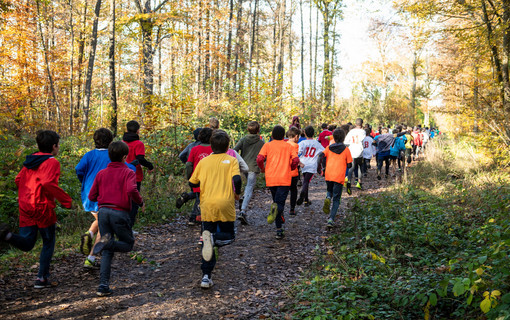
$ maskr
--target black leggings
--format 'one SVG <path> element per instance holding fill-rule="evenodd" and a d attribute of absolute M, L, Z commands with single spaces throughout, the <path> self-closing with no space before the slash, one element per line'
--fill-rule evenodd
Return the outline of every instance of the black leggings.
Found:
<path fill-rule="evenodd" d="M 309 184 L 314 174 L 312 173 L 307 172 L 303 173 L 303 183 L 302 188 L 300 194 L 300 198 L 303 198 L 305 202 L 308 202 L 309 200 L 308 196 Z"/>
<path fill-rule="evenodd" d="M 297 195 L 298 191 L 297 188 L 297 184 L 299 180 L 299 176 L 294 176 L 296 177 L 292 177 L 290 189 L 290 209 L 291 211 L 295 209 L 296 204 L 297 200 Z"/>
<path fill-rule="evenodd" d="M 377 168 L 379 173 L 383 172 L 382 171 L 383 161 L 385 164 L 385 174 L 388 175 L 389 175 L 390 159 L 390 157 L 389 156 L 386 156 L 382 157 L 377 157 Z"/>

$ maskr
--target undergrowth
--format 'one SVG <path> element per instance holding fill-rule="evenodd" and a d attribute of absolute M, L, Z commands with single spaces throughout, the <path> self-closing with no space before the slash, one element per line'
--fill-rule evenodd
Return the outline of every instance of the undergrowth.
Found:
<path fill-rule="evenodd" d="M 336 233 L 328 238 L 324 249 L 318 248 L 318 260 L 302 281 L 291 287 L 289 294 L 294 302 L 288 306 L 287 314 L 299 319 L 510 319 L 510 265 L 508 255 L 510 251 L 510 173 L 494 166 L 481 155 L 475 153 L 470 144 L 455 143 L 439 140 L 428 150 L 427 160 L 419 162 L 411 171 L 408 182 L 373 197 L 362 196 L 350 209 L 350 213 Z"/>

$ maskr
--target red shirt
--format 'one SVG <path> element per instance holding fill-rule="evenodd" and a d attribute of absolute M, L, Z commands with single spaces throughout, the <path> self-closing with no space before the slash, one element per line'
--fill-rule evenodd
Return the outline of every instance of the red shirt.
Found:
<path fill-rule="evenodd" d="M 107 168 L 98 172 L 88 196 L 91 201 L 98 202 L 98 208 L 105 207 L 128 212 L 131 210 L 131 202 L 133 201 L 138 204 L 142 204 L 143 201 L 137 189 L 135 173 L 124 163 L 120 162 L 110 162 L 107 166 Z"/>
<path fill-rule="evenodd" d="M 52 157 L 42 162 L 37 168 L 28 169 L 24 166 L 14 180 L 18 188 L 19 218 L 20 227 L 24 227 L 37 225 L 40 228 L 46 228 L 56 223 L 57 219 L 55 212 L 55 198 L 66 208 L 70 208 L 72 203 L 71 197 L 58 186 L 60 171 L 60 162 Z M 47 153 L 37 152 L 34 156 L 43 155 L 52 155 Z"/>
<path fill-rule="evenodd" d="M 144 143 L 139 140 L 135 140 L 133 141 L 123 141 L 128 145 L 129 149 L 129 152 L 127 157 L 126 162 L 129 163 L 136 159 L 136 156 L 141 155 L 145 156 L 145 148 Z M 139 163 L 136 167 L 136 182 L 141 182 L 143 179 L 143 171 L 142 167 Z"/>
<path fill-rule="evenodd" d="M 330 143 L 330 141 L 325 137 L 332 135 L 332 132 L 326 129 L 327 130 L 323 130 L 319 135 L 318 140 L 325 149 Z"/>
<path fill-rule="evenodd" d="M 200 145 L 193 147 L 190 152 L 187 162 L 191 162 L 193 165 L 193 171 L 194 171 L 199 162 L 204 158 L 212 154 L 212 150 L 211 146 L 207 146 Z M 193 192 L 200 192 L 200 188 L 193 188 Z"/>

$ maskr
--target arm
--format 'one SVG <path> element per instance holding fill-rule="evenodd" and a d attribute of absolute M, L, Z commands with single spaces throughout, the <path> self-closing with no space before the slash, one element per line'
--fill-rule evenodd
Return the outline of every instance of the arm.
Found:
<path fill-rule="evenodd" d="M 249 167 L 248 166 L 242 157 L 234 150 L 235 151 L 236 159 L 238 160 L 240 171 L 244 173 L 249 171 Z"/>
<path fill-rule="evenodd" d="M 263 174 L 265 172 L 265 168 L 264 163 L 266 159 L 266 157 L 260 154 L 257 157 L 256 161 L 258 166 L 260 169 Z"/>
<path fill-rule="evenodd" d="M 291 162 L 291 170 L 295 170 L 298 166 L 300 162 L 299 160 L 299 156 L 298 158 L 297 156 L 293 158 Z"/>
<path fill-rule="evenodd" d="M 146 167 L 150 170 L 153 170 L 154 168 L 154 167 L 152 163 L 146 160 L 144 155 L 137 155 L 136 158 L 142 166 Z"/>
<path fill-rule="evenodd" d="M 143 205 L 143 200 L 138 191 L 136 183 L 136 176 L 134 172 L 130 170 L 127 179 L 127 193 L 130 199 L 141 206 Z M 90 198 L 90 193 L 89 196 Z"/>
<path fill-rule="evenodd" d="M 75 170 L 78 178 L 81 183 L 83 182 L 84 177 L 87 170 L 87 165 L 86 154 L 79 162 L 76 167 Z"/>
<path fill-rule="evenodd" d="M 56 159 L 48 164 L 43 175 L 42 187 L 47 194 L 49 194 L 56 199 L 66 208 L 71 208 L 72 204 L 72 200 L 70 196 L 62 189 L 58 186 L 58 182 L 60 174 L 60 164 Z"/>
<path fill-rule="evenodd" d="M 182 163 L 186 163 L 191 149 L 191 145 L 193 144 L 189 144 L 178 156 Z"/>
<path fill-rule="evenodd" d="M 239 152 L 241 150 L 244 138 L 243 138 L 241 139 L 240 139 L 238 143 L 237 143 L 233 149 L 237 152 Z"/>
<path fill-rule="evenodd" d="M 321 174 L 323 170 L 326 166 L 326 158 L 324 153 L 322 152 L 320 152 L 318 156 L 317 167 L 317 171 Z"/>
<path fill-rule="evenodd" d="M 186 178 L 189 179 L 191 178 L 193 171 L 193 163 L 191 162 L 186 162 L 186 166 L 185 170 L 186 174 Z"/>
<path fill-rule="evenodd" d="M 240 175 L 236 175 L 233 177 L 234 189 L 235 194 L 239 195 L 241 193 L 242 181 Z"/>

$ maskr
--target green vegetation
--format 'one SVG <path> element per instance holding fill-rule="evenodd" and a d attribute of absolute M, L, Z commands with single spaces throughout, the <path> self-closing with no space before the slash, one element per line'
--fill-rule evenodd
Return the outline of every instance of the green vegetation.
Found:
<path fill-rule="evenodd" d="M 508 255 L 510 251 L 510 176 L 508 170 L 489 168 L 491 164 L 478 161 L 485 158 L 473 152 L 472 143 L 452 143 L 439 140 L 428 152 L 428 161 L 421 161 L 413 168 L 408 182 L 394 187 L 373 197 L 363 197 L 353 205 L 349 215 L 335 234 L 328 238 L 324 252 L 318 251 L 318 260 L 305 279 L 291 288 L 290 293 L 295 302 L 290 307 L 295 318 L 328 319 L 510 319 L 510 265 Z"/>

